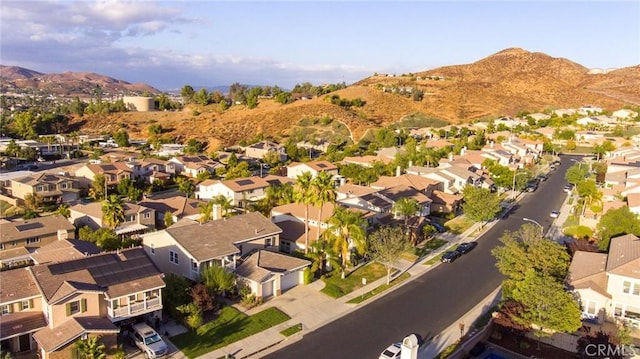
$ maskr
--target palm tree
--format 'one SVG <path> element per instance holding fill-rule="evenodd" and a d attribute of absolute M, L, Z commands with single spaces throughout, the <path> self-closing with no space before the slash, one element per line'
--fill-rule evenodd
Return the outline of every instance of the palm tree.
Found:
<path fill-rule="evenodd" d="M 332 178 L 330 174 L 326 172 L 321 172 L 311 181 L 311 188 L 313 204 L 319 206 L 318 221 L 318 228 L 316 240 L 320 239 L 321 226 L 322 220 L 323 204 L 328 203 L 334 204 L 336 201 L 336 192 Z"/>
<path fill-rule="evenodd" d="M 204 203 L 201 203 L 197 206 L 200 208 L 200 214 L 199 223 L 203 223 L 212 218 L 213 209 L 213 205 L 214 205 L 213 201 L 209 201 Z"/>
<path fill-rule="evenodd" d="M 312 250 L 307 254 L 308 258 L 312 260 L 312 264 L 310 269 L 312 273 L 322 275 L 326 272 L 327 262 L 333 270 L 340 267 L 342 263 L 338 260 L 338 256 L 334 254 L 332 248 L 327 241 L 316 241 L 310 245 Z"/>
<path fill-rule="evenodd" d="M 294 202 L 305 205 L 305 254 L 309 253 L 309 205 L 313 203 L 313 199 L 311 195 L 312 178 L 312 174 L 309 172 L 305 172 L 302 174 L 297 176 L 297 179 L 294 185 L 294 194 L 293 192 Z"/>
<path fill-rule="evenodd" d="M 412 235 L 408 225 L 409 220 L 416 215 L 417 212 L 420 211 L 420 207 L 417 201 L 412 198 L 403 197 L 394 203 L 393 207 L 393 211 L 396 216 L 404 218 L 404 229 L 406 234 L 407 232 L 413 245 L 415 245 L 414 241 L 414 236 Z"/>
<path fill-rule="evenodd" d="M 329 221 L 330 226 L 323 234 L 328 241 L 335 252 L 340 254 L 341 260 L 342 278 L 344 278 L 348 259 L 351 248 L 355 248 L 359 254 L 363 254 L 366 249 L 366 234 L 365 230 L 366 224 L 362 213 L 353 211 L 342 207 L 337 207 Z"/>
<path fill-rule="evenodd" d="M 102 359 L 106 358 L 106 354 L 104 352 L 106 346 L 98 341 L 98 337 L 90 337 L 87 339 L 78 341 L 76 346 L 78 353 L 78 358 L 85 359 Z"/>
<path fill-rule="evenodd" d="M 118 195 L 112 194 L 104 201 L 102 206 L 103 220 L 114 229 L 118 227 L 125 220 L 124 205 L 123 201 Z"/>
<path fill-rule="evenodd" d="M 61 204 L 55 212 L 58 215 L 60 215 L 66 218 L 69 218 L 70 216 L 70 208 L 68 204 Z"/>
<path fill-rule="evenodd" d="M 211 199 L 212 204 L 220 206 L 222 211 L 222 216 L 226 216 L 229 210 L 233 208 L 233 206 L 231 202 L 226 196 L 222 195 L 218 195 Z"/>

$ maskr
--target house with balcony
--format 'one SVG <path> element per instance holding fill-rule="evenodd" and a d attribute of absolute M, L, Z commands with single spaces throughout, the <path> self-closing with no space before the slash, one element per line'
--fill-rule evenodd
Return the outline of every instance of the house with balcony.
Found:
<path fill-rule="evenodd" d="M 268 219 L 258 212 L 252 212 L 241 215 L 218 219 L 202 223 L 186 220 L 181 221 L 170 227 L 163 230 L 142 235 L 142 242 L 145 250 L 153 262 L 165 273 L 172 273 L 194 281 L 198 279 L 202 270 L 216 264 L 235 271 L 238 258 L 252 254 L 255 250 L 265 249 L 278 250 L 279 244 L 279 234 L 283 231 Z"/>
<path fill-rule="evenodd" d="M 272 153 L 276 155 L 280 162 L 284 162 L 287 160 L 287 156 L 286 151 L 284 146 L 271 141 L 262 141 L 245 147 L 245 156 L 252 159 L 262 160 L 267 154 Z"/>
<path fill-rule="evenodd" d="M 287 166 L 287 177 L 295 179 L 300 175 L 306 172 L 310 172 L 314 179 L 320 172 L 326 172 L 333 176 L 338 176 L 338 167 L 334 164 L 328 161 L 314 161 L 302 163 L 296 162 L 292 163 Z"/>
<path fill-rule="evenodd" d="M 131 236 L 151 231 L 155 229 L 155 210 L 137 204 L 124 202 L 123 206 L 124 212 L 124 221 L 113 231 L 118 235 L 124 235 Z M 87 226 L 94 230 L 104 227 L 108 227 L 103 218 L 102 206 L 102 202 L 93 202 L 89 203 L 79 203 L 70 207 L 70 216 L 68 220 L 78 228 L 83 226 Z"/>
<path fill-rule="evenodd" d="M 162 290 L 165 286 L 162 273 L 156 268 L 142 249 L 138 247 L 115 252 L 104 253 L 67 261 L 50 263 L 3 272 L 0 278 L 2 289 L 0 296 L 0 307 L 2 311 L 0 322 L 2 343 L 14 353 L 36 350 L 40 358 L 70 358 L 75 356 L 75 341 L 97 335 L 108 355 L 114 354 L 117 347 L 117 335 L 121 330 L 116 324 L 121 321 L 139 317 L 149 320 L 162 316 Z"/>
<path fill-rule="evenodd" d="M 581 305 L 583 319 L 601 324 L 605 321 L 625 323 L 635 329 L 640 329 L 640 239 L 634 235 L 629 234 L 611 238 L 609 254 L 577 251 L 572 260 L 566 282 Z"/>
<path fill-rule="evenodd" d="M 171 174 L 176 174 L 183 175 L 188 177 L 195 178 L 201 173 L 208 172 L 212 174 L 216 174 L 216 169 L 224 166 L 221 162 L 215 161 L 204 155 L 198 155 L 194 156 L 180 156 L 171 158 L 167 163 L 166 168 L 167 172 Z"/>
<path fill-rule="evenodd" d="M 80 195 L 80 183 L 76 178 L 65 175 L 49 173 L 35 173 L 28 176 L 10 180 L 10 185 L 12 196 L 19 199 L 24 202 L 28 194 L 35 195 L 39 195 L 42 199 L 44 203 L 67 203 L 73 201 L 78 200 Z"/>
<path fill-rule="evenodd" d="M 209 200 L 218 196 L 223 195 L 233 206 L 242 206 L 247 203 L 254 202 L 266 197 L 266 190 L 270 184 L 263 178 L 256 176 L 245 178 L 240 178 L 222 181 L 209 179 L 204 181 L 197 186 L 195 194 L 197 199 L 205 200 Z"/>
<path fill-rule="evenodd" d="M 30 254 L 39 248 L 59 240 L 72 239 L 75 237 L 75 228 L 64 216 L 54 215 L 18 221 L 4 221 L 0 222 L 0 263 L 5 266 L 17 262 L 26 261 L 30 259 Z"/>

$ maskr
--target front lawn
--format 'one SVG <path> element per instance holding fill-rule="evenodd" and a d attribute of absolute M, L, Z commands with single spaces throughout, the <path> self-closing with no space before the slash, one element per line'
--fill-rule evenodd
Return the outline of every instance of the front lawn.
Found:
<path fill-rule="evenodd" d="M 464 216 L 459 216 L 447 222 L 446 221 L 445 226 L 451 233 L 456 234 L 461 234 L 471 227 L 475 222 L 472 220 Z"/>
<path fill-rule="evenodd" d="M 362 287 L 362 279 L 365 278 L 369 283 L 385 276 L 386 276 L 386 268 L 381 263 L 373 262 L 364 266 L 363 266 L 350 273 L 342 280 L 340 270 L 334 272 L 332 276 L 323 279 L 326 285 L 321 291 L 322 292 L 330 297 L 337 298 L 341 297 L 353 291 Z"/>
<path fill-rule="evenodd" d="M 353 298 L 346 303 L 353 304 L 358 304 L 388 289 L 401 283 L 410 277 L 409 273 L 406 272 L 394 279 L 387 285 L 386 283 L 360 296 Z"/>
<path fill-rule="evenodd" d="M 406 260 L 410 262 L 414 262 L 418 259 L 423 257 L 447 243 L 447 241 L 434 237 L 414 247 L 413 247 L 400 254 L 401 258 Z"/>
<path fill-rule="evenodd" d="M 458 246 L 456 245 L 452 245 L 444 251 L 438 255 L 425 262 L 424 265 L 432 265 L 440 261 L 441 261 L 442 255 L 448 251 L 455 249 Z"/>
<path fill-rule="evenodd" d="M 212 351 L 265 330 L 290 319 L 290 317 L 276 308 L 272 307 L 264 310 L 251 316 L 248 316 L 231 306 L 225 306 L 220 311 L 217 318 L 207 323 L 200 327 L 195 331 L 190 331 L 186 333 L 171 337 L 171 341 L 189 358 L 194 358 L 203 355 Z"/>

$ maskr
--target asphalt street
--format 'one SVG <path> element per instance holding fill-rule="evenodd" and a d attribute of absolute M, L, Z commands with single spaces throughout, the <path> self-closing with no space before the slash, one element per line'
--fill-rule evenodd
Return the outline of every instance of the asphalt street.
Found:
<path fill-rule="evenodd" d="M 425 339 L 432 338 L 457 320 L 499 286 L 503 278 L 495 267 L 495 260 L 490 253 L 491 249 L 500 244 L 499 237 L 507 230 L 514 231 L 526 223 L 523 218 L 533 219 L 545 227 L 545 233 L 553 221 L 549 212 L 559 209 L 567 194 L 563 192 L 565 171 L 573 164 L 572 158 L 580 161 L 581 156 L 561 156 L 562 165 L 552 173 L 548 180 L 541 183 L 536 192 L 527 194 L 506 217 L 497 223 L 481 237 L 477 239 L 478 245 L 474 250 L 451 263 L 441 263 L 432 270 L 382 297 L 319 329 L 304 336 L 301 340 L 265 357 L 267 358 L 290 359 L 339 358 L 377 358 L 382 350 L 392 343 L 401 341 L 407 334 L 414 333 Z"/>

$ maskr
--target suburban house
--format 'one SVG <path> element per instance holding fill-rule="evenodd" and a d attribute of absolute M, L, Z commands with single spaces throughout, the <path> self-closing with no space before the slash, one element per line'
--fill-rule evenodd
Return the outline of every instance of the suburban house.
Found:
<path fill-rule="evenodd" d="M 78 199 L 80 191 L 80 183 L 76 178 L 60 174 L 42 173 L 34 173 L 34 174 L 24 177 L 11 180 L 11 190 L 12 196 L 24 201 L 28 194 L 35 195 L 39 195 L 45 203 L 67 203 Z"/>
<path fill-rule="evenodd" d="M 140 206 L 152 209 L 155 211 L 156 217 L 156 227 L 164 225 L 164 220 L 166 213 L 170 213 L 174 223 L 175 223 L 182 219 L 198 220 L 201 214 L 200 206 L 206 203 L 205 201 L 189 198 L 182 196 L 170 196 L 172 197 L 146 198 L 136 203 Z"/>
<path fill-rule="evenodd" d="M 378 220 L 390 214 L 397 218 L 399 215 L 394 212 L 393 208 L 396 202 L 402 198 L 407 198 L 414 199 L 417 203 L 420 209 L 415 215 L 422 217 L 428 216 L 430 212 L 432 200 L 425 194 L 412 187 L 401 184 L 392 187 L 386 188 L 358 197 L 354 196 L 342 199 L 338 202 L 348 207 L 354 207 L 367 211 L 376 212 Z"/>
<path fill-rule="evenodd" d="M 12 262 L 28 260 L 31 253 L 37 249 L 48 244 L 56 241 L 75 237 L 75 228 L 67 219 L 62 216 L 54 215 L 18 221 L 4 221 L 0 222 L 0 261 L 3 265 L 7 265 Z"/>
<path fill-rule="evenodd" d="M 628 234 L 611 239 L 609 254 L 578 251 L 574 254 L 567 279 L 567 283 L 579 301 L 582 309 L 582 318 L 599 323 L 606 321 L 625 322 L 635 329 L 640 328 L 640 271 L 640 239 L 634 235 Z"/>
<path fill-rule="evenodd" d="M 113 354 L 117 346 L 117 335 L 121 329 L 114 323 L 136 317 L 142 317 L 148 320 L 162 316 L 161 289 L 165 287 L 162 274 L 152 263 L 141 247 L 114 252 L 98 254 L 73 260 L 39 265 L 6 271 L 0 277 L 2 288 L 0 295 L 0 337 L 12 353 L 37 350 L 40 358 L 72 358 L 75 354 L 75 341 L 96 335 L 104 345 L 107 354 Z"/>
<path fill-rule="evenodd" d="M 237 276 L 246 283 L 256 297 L 263 299 L 272 296 L 279 296 L 283 292 L 300 284 L 304 284 L 304 269 L 308 267 L 311 263 L 310 261 L 290 256 L 267 250 L 258 250 L 247 258 L 244 262 L 237 267 L 236 272 Z"/>
<path fill-rule="evenodd" d="M 35 250 L 30 256 L 34 264 L 43 264 L 56 262 L 60 262 L 77 259 L 101 253 L 103 251 L 95 244 L 88 241 L 76 239 L 61 239 L 43 246 Z"/>
<path fill-rule="evenodd" d="M 314 178 L 321 172 L 326 172 L 334 176 L 338 176 L 338 167 L 334 164 L 328 161 L 313 161 L 309 162 L 301 163 L 296 162 L 292 163 L 287 166 L 287 177 L 295 179 L 300 175 L 306 172 L 310 172 Z"/>
<path fill-rule="evenodd" d="M 635 111 L 628 109 L 622 109 L 612 112 L 612 116 L 617 118 L 623 120 L 627 119 L 630 120 L 637 117 L 638 113 Z"/>
<path fill-rule="evenodd" d="M 215 161 L 204 155 L 198 155 L 194 156 L 184 156 L 174 157 L 169 160 L 166 166 L 167 172 L 173 174 L 181 174 L 193 178 L 197 177 L 199 173 L 209 172 L 214 175 L 217 168 L 225 166 L 222 163 Z"/>
<path fill-rule="evenodd" d="M 135 178 L 133 169 L 128 166 L 125 162 L 113 162 L 115 163 L 91 164 L 87 164 L 76 171 L 75 174 L 81 181 L 81 186 L 84 188 L 89 188 L 96 175 L 100 174 L 104 176 L 108 186 L 115 186 L 121 181 L 125 179 L 134 180 Z"/>
<path fill-rule="evenodd" d="M 457 214 L 461 211 L 463 199 L 462 195 L 456 194 L 452 194 L 444 192 L 439 190 L 434 190 L 429 197 L 432 201 L 431 206 L 431 212 L 436 212 L 448 214 L 449 213 Z"/>
<path fill-rule="evenodd" d="M 381 189 L 390 188 L 399 185 L 403 185 L 411 187 L 428 196 L 435 190 L 444 190 L 444 186 L 442 182 L 429 178 L 411 174 L 402 174 L 404 175 L 394 177 L 390 176 L 380 176 L 378 181 L 370 184 L 371 188 Z"/>
<path fill-rule="evenodd" d="M 279 245 L 279 234 L 283 231 L 257 211 L 227 218 L 217 219 L 203 223 L 183 220 L 164 230 L 145 234 L 142 238 L 144 248 L 153 262 L 165 273 L 172 273 L 196 281 L 204 269 L 215 264 L 235 270 L 238 258 L 250 254 L 259 249 L 270 249 L 277 250 Z"/>
<path fill-rule="evenodd" d="M 155 229 L 155 210 L 136 204 L 124 202 L 123 205 L 125 220 L 113 231 L 118 235 L 131 235 L 144 233 Z M 93 230 L 109 226 L 104 222 L 102 208 L 102 202 L 94 202 L 90 203 L 79 203 L 70 207 L 70 216 L 68 220 L 74 224 L 78 228 L 85 226 L 89 227 Z"/>
<path fill-rule="evenodd" d="M 343 164 L 353 164 L 368 168 L 373 168 L 375 164 L 379 163 L 385 165 L 393 162 L 393 160 L 386 157 L 380 156 L 373 156 L 370 155 L 366 156 L 354 156 L 350 157 L 348 156 L 344 158 L 341 162 Z"/>
<path fill-rule="evenodd" d="M 280 251 L 287 253 L 291 253 L 299 249 L 304 250 L 305 246 L 305 205 L 296 203 L 292 203 L 275 207 L 271 210 L 271 219 L 282 231 L 280 238 Z M 309 205 L 308 220 L 309 243 L 312 243 L 328 226 L 328 220 L 333 214 L 336 205 L 327 202 L 322 205 L 322 218 L 318 221 L 320 213 L 320 206 Z"/>
<path fill-rule="evenodd" d="M 287 155 L 284 146 L 270 141 L 262 141 L 245 147 L 245 156 L 249 158 L 261 160 L 265 157 L 264 156 L 270 153 L 274 153 L 276 155 L 280 162 L 285 162 L 287 159 Z"/>
<path fill-rule="evenodd" d="M 222 195 L 234 206 L 241 206 L 247 202 L 254 202 L 266 197 L 266 190 L 270 184 L 259 176 L 252 176 L 254 177 L 232 179 L 222 181 L 209 179 L 204 181 L 197 186 L 195 194 L 197 199 L 209 200 L 215 197 Z"/>

